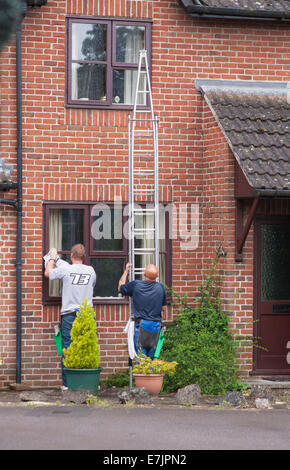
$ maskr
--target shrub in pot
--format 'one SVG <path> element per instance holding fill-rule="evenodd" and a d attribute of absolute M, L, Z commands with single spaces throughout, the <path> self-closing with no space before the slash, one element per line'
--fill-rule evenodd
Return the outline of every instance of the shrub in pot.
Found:
<path fill-rule="evenodd" d="M 177 364 L 175 361 L 169 362 L 156 358 L 152 360 L 151 358 L 141 353 L 140 352 L 137 356 L 135 365 L 133 367 L 133 374 L 135 381 L 136 387 L 143 387 L 150 393 L 154 394 L 158 394 L 162 387 L 163 382 L 163 378 L 165 374 L 174 375 Z"/>
<path fill-rule="evenodd" d="M 67 379 L 67 384 L 69 389 L 86 389 L 98 394 L 99 378 L 102 368 L 99 367 L 100 357 L 100 348 L 98 343 L 97 330 L 95 319 L 95 313 L 93 307 L 85 300 L 80 307 L 80 310 L 77 314 L 71 330 L 71 337 L 72 341 L 69 347 L 63 351 L 65 357 L 63 361 Z"/>

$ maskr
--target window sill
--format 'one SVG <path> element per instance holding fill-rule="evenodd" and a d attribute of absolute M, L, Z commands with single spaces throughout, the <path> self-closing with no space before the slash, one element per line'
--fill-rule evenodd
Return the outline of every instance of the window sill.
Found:
<path fill-rule="evenodd" d="M 111 110 L 115 111 L 122 110 L 132 111 L 133 109 L 133 105 L 107 105 L 95 104 L 84 101 L 85 102 L 75 103 L 66 103 L 66 108 L 73 109 L 86 109 L 107 110 Z M 150 108 L 144 106 L 144 108 L 138 107 L 138 110 L 142 112 L 142 111 L 146 112 L 146 111 L 150 110 Z"/>
<path fill-rule="evenodd" d="M 118 305 L 123 304 L 128 304 L 129 302 L 127 297 L 94 297 L 93 299 L 93 303 L 94 305 L 105 304 L 114 304 Z"/>
<path fill-rule="evenodd" d="M 97 298 L 93 298 L 93 305 L 102 305 L 109 304 L 113 305 L 114 304 L 118 305 L 123 304 L 128 304 L 129 302 L 128 298 L 126 297 L 99 297 Z M 43 305 L 46 306 L 61 306 L 61 300 L 60 298 L 57 298 L 53 299 L 48 299 L 43 301 Z"/>

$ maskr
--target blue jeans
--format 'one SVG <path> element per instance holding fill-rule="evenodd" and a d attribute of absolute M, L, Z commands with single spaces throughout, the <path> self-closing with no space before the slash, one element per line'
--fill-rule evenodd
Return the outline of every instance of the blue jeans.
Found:
<path fill-rule="evenodd" d="M 76 317 L 76 313 L 72 313 L 67 315 L 61 316 L 61 327 L 62 343 L 62 347 L 66 349 L 68 348 L 71 343 L 71 331 L 73 323 Z M 64 369 L 63 360 L 64 356 L 63 354 L 61 359 L 62 375 L 62 381 L 64 386 L 67 386 L 66 375 Z"/>
<path fill-rule="evenodd" d="M 154 358 L 155 348 L 149 348 L 149 349 L 142 347 L 138 346 L 138 339 L 140 323 L 135 321 L 134 328 L 134 344 L 135 350 L 137 354 L 141 352 L 143 354 L 150 357 L 153 361 Z M 160 328 L 160 323 L 158 323 L 158 324 Z"/>

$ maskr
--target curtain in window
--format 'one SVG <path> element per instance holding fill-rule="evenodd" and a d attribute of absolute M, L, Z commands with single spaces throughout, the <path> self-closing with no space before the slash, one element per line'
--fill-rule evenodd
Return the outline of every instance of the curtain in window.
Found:
<path fill-rule="evenodd" d="M 126 63 L 134 63 L 138 62 L 139 54 L 139 50 L 143 48 L 144 42 L 144 29 L 138 28 L 128 29 L 126 43 L 126 50 L 125 59 Z M 137 70 L 126 70 L 124 74 L 124 104 L 133 104 L 135 96 L 135 90 L 137 75 Z M 146 96 L 140 94 L 138 98 L 138 104 L 146 104 Z M 145 89 L 144 88 L 144 83 L 140 85 Z"/>
<path fill-rule="evenodd" d="M 49 248 L 57 248 L 57 251 L 61 250 L 62 246 L 62 215 L 61 210 L 57 209 L 51 209 L 49 213 Z M 57 296 L 61 295 L 61 280 L 54 280 L 53 282 L 49 281 L 49 296 Z"/>
<path fill-rule="evenodd" d="M 165 213 L 160 211 L 159 224 L 159 249 L 160 253 L 159 260 L 159 282 L 165 283 Z M 149 230 L 154 228 L 154 215 L 147 213 L 147 214 L 135 216 L 136 224 L 136 228 L 140 228 Z M 154 232 L 147 231 L 140 239 L 138 246 L 141 248 L 147 249 L 154 248 Z M 154 254 L 145 254 L 140 256 L 140 267 L 144 267 L 148 264 L 154 264 Z"/>

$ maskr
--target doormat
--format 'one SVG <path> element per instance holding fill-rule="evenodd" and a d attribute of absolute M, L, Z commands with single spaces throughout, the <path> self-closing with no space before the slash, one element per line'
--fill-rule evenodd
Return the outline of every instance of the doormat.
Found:
<path fill-rule="evenodd" d="M 261 379 L 269 381 L 290 382 L 290 376 L 289 378 L 285 377 L 278 377 L 272 378 L 264 377 Z"/>

